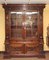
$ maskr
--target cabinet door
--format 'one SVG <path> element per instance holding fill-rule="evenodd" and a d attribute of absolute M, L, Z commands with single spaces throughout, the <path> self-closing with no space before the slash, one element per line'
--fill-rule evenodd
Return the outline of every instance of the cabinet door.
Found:
<path fill-rule="evenodd" d="M 17 55 L 18 53 L 18 55 L 22 54 L 26 54 L 29 55 L 27 54 L 31 55 L 33 54 L 34 51 L 36 55 L 38 52 L 39 54 L 39 49 L 37 49 L 37 46 L 39 46 L 38 35 L 38 22 L 39 16 L 39 12 L 35 11 L 31 12 L 32 11 L 26 12 L 23 11 L 19 12 L 15 11 L 17 12 L 15 12 L 14 10 L 12 13 L 11 11 L 9 16 L 11 23 L 10 27 L 11 29 L 11 34 L 10 32 L 11 37 L 10 40 L 10 44 L 11 50 L 10 48 L 11 52 L 11 56 L 13 54 Z"/>
<path fill-rule="evenodd" d="M 25 33 L 24 39 L 25 49 L 25 54 L 30 55 L 38 55 L 39 53 L 39 46 L 38 48 L 39 44 L 38 34 L 39 36 L 38 31 L 38 24 L 39 16 L 39 12 L 35 11 L 31 12 L 26 12 L 24 16 L 25 18 L 24 23 L 23 21 L 23 26 Z"/>

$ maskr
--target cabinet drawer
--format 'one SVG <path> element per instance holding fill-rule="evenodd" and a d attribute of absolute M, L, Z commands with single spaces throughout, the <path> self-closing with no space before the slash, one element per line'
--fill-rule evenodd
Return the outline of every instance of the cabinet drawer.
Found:
<path fill-rule="evenodd" d="M 36 43 L 30 43 L 26 44 L 26 47 L 37 47 L 39 44 L 38 43 L 34 44 Z"/>
<path fill-rule="evenodd" d="M 22 44 L 20 43 L 14 43 L 9 45 L 12 47 L 22 47 Z"/>
<path fill-rule="evenodd" d="M 39 51 L 40 50 L 39 47 L 27 47 L 27 51 Z"/>
<path fill-rule="evenodd" d="M 30 43 L 35 44 L 39 44 L 38 40 L 26 41 L 28 40 L 24 41 L 19 41 L 13 40 L 9 42 L 12 44 L 23 43 L 21 44 L 26 43 Z"/>

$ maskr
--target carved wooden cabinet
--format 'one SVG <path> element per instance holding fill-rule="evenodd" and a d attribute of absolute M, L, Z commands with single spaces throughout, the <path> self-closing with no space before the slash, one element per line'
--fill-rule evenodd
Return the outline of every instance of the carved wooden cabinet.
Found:
<path fill-rule="evenodd" d="M 17 56 L 15 57 L 19 56 L 17 57 L 21 56 L 19 57 L 26 56 L 38 56 L 42 54 L 43 50 L 43 43 L 44 45 L 43 38 L 43 8 L 46 6 L 43 4 L 10 4 L 12 5 L 8 4 L 7 5 L 3 5 L 3 6 L 5 9 L 5 33 L 6 31 L 5 35 L 6 33 L 5 44 L 5 50 L 7 54 L 7 55 L 12 56 Z"/>

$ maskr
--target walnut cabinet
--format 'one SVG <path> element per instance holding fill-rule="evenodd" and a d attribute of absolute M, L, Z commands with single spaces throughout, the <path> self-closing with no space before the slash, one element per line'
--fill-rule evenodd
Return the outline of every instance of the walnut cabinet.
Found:
<path fill-rule="evenodd" d="M 5 49 L 6 55 L 11 56 L 12 56 L 16 57 L 14 56 L 18 57 L 22 57 L 25 56 L 23 57 L 27 56 L 25 57 L 30 56 L 38 56 L 42 54 L 43 54 L 43 43 L 44 45 L 43 36 L 43 10 L 45 6 L 44 4 L 6 4 L 8 5 L 3 5 L 3 6 L 5 10 L 5 37 L 6 35 L 5 42 Z"/>

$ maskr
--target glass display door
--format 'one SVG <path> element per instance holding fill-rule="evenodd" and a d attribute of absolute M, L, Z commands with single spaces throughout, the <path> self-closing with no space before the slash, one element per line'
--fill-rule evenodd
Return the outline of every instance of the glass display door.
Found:
<path fill-rule="evenodd" d="M 32 12 L 28 11 L 30 12 L 26 11 L 28 12 L 24 11 L 14 11 L 10 12 L 10 17 L 11 23 L 10 28 L 11 26 L 11 31 L 10 36 L 11 34 L 10 43 L 11 48 L 15 48 L 13 49 L 11 49 L 11 54 L 22 55 L 24 54 L 25 56 L 26 54 L 33 55 L 34 53 L 38 54 L 39 50 L 38 52 L 37 46 L 39 46 L 38 41 L 39 43 L 38 38 L 38 24 L 39 12 L 35 11 L 34 12 L 30 11 Z M 15 52 L 14 53 L 14 51 L 15 51 Z"/>

